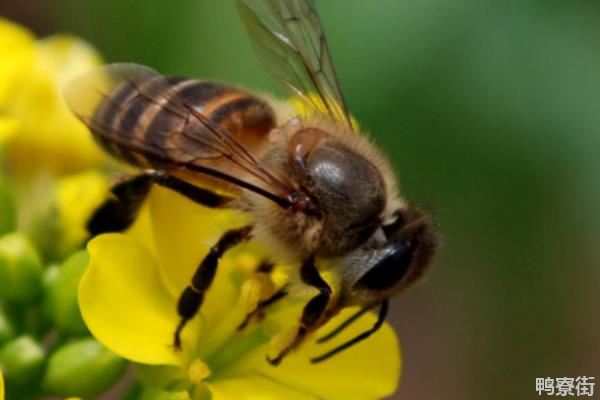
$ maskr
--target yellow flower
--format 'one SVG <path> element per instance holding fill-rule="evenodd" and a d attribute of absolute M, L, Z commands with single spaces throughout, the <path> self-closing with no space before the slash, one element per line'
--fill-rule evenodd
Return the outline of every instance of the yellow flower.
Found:
<path fill-rule="evenodd" d="M 4 400 L 4 384 L 2 371 L 0 369 L 0 400 Z"/>
<path fill-rule="evenodd" d="M 58 229 L 61 233 L 61 242 L 62 251 L 58 251 L 59 254 L 67 254 L 83 244 L 88 236 L 86 229 L 87 220 L 93 212 L 105 199 L 109 184 L 108 179 L 103 175 L 94 171 L 88 171 L 60 178 L 57 183 L 57 187 L 55 192 L 56 200 L 56 208 L 58 216 Z"/>
<path fill-rule="evenodd" d="M 8 117 L 4 117 L 0 115 L 0 152 L 3 148 L 3 145 L 11 139 L 18 130 L 19 125 L 17 120 L 13 118 Z"/>
<path fill-rule="evenodd" d="M 388 396 L 396 389 L 400 372 L 399 347 L 393 330 L 386 325 L 368 340 L 341 353 L 323 363 L 311 364 L 309 359 L 324 352 L 323 346 L 309 341 L 275 368 L 266 361 L 266 355 L 277 340 L 276 332 L 286 328 L 280 322 L 299 317 L 303 299 L 284 299 L 268 312 L 267 319 L 242 332 L 237 332 L 237 327 L 256 302 L 256 293 L 261 291 L 255 275 L 248 275 L 248 266 L 259 261 L 260 250 L 250 244 L 234 249 L 221 259 L 215 281 L 208 292 L 199 315 L 183 330 L 183 350 L 177 353 L 172 347 L 173 333 L 179 319 L 176 312 L 176 301 L 203 255 L 225 229 L 240 227 L 246 223 L 246 216 L 233 211 L 213 210 L 201 207 L 178 195 L 161 188 L 154 188 L 136 223 L 126 234 L 107 234 L 96 237 L 88 246 L 91 263 L 80 284 L 79 300 L 83 318 L 95 337 L 113 352 L 137 363 L 156 366 L 141 368 L 151 370 L 163 378 L 150 378 L 154 383 L 178 392 L 177 396 L 187 399 L 186 391 L 193 400 L 209 398 L 216 400 L 288 399 L 369 400 Z M 376 318 L 369 314 L 351 326 L 328 346 L 335 346 L 371 326 Z M 330 330 L 356 310 L 348 310 L 321 330 L 320 335 Z"/>
<path fill-rule="evenodd" d="M 5 19 L 0 19 L 0 144 L 11 133 L 7 155 L 12 166 L 20 173 L 26 173 L 32 170 L 40 171 L 40 165 L 53 172 L 76 171 L 95 164 L 101 159 L 101 153 L 93 141 L 86 127 L 72 115 L 63 101 L 61 93 L 63 85 L 75 76 L 100 65 L 100 59 L 96 52 L 85 42 L 67 35 L 59 35 L 38 41 L 25 29 Z"/>
<path fill-rule="evenodd" d="M 16 88 L 24 78 L 23 71 L 30 69 L 34 58 L 34 41 L 32 35 L 23 29 L 9 22 L 4 19 L 0 18 L 0 54 L 10 54 L 10 57 L 3 57 L 0 63 L 0 147 L 14 135 L 18 128 L 18 121 L 14 118 L 6 115 L 2 112 L 7 98 Z"/>
<path fill-rule="evenodd" d="M 31 68 L 34 58 L 34 48 L 35 42 L 32 34 L 19 26 L 10 22 L 4 18 L 0 18 L 0 54 L 3 54 L 2 61 L 0 64 L 0 106 L 4 105 L 8 96 L 25 77 L 23 72 Z"/>
<path fill-rule="evenodd" d="M 21 189 L 18 199 L 19 211 L 19 220 L 18 227 L 20 231 L 26 232 L 46 259 L 55 260 L 60 260 L 82 247 L 89 236 L 86 230 L 87 221 L 93 212 L 108 196 L 109 178 L 94 169 L 82 172 L 61 176 L 56 179 L 47 179 L 43 177 Z"/>

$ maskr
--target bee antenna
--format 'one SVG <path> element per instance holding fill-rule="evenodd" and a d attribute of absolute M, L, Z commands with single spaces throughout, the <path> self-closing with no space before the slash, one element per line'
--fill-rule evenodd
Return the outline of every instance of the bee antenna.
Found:
<path fill-rule="evenodd" d="M 336 328 L 329 333 L 317 339 L 316 343 L 324 343 L 332 339 L 361 317 L 366 313 L 378 304 L 373 304 L 375 305 L 368 306 L 361 309 L 349 317 Z"/>
<path fill-rule="evenodd" d="M 389 303 L 387 299 L 382 301 L 379 311 L 377 320 L 373 327 L 357 336 L 320 356 L 310 359 L 311 363 L 319 363 L 328 359 L 337 354 L 366 339 L 379 330 L 385 321 L 388 311 L 389 307 Z M 330 336 L 330 334 L 326 336 Z"/>

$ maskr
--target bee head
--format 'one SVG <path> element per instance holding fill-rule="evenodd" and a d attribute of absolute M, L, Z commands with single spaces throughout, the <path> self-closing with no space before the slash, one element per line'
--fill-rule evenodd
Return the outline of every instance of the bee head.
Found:
<path fill-rule="evenodd" d="M 394 293 L 415 283 L 424 273 L 431 262 L 437 246 L 437 236 L 428 215 L 422 211 L 408 208 L 396 212 L 397 219 L 391 224 L 382 226 L 368 243 L 360 249 L 350 258 L 349 273 L 353 277 L 348 301 L 352 303 L 374 303 L 389 297 Z"/>

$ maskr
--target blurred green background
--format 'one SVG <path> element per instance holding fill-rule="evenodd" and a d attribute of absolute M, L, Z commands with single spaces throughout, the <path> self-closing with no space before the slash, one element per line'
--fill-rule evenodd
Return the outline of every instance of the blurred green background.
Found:
<path fill-rule="evenodd" d="M 317 1 L 341 81 L 352 112 L 394 160 L 406 198 L 431 210 L 444 236 L 444 246 L 426 283 L 394 299 L 392 319 L 403 346 L 404 374 L 396 399 L 536 399 L 535 377 L 600 376 L 600 213 L 596 210 L 600 202 L 600 2 L 585 1 L 380 0 L 371 2 L 357 0 Z M 277 89 L 255 59 L 231 1 L 187 0 L 168 1 L 154 0 L 0 0 L 0 14 L 21 22 L 41 35 L 68 31 L 91 41 L 109 61 L 131 61 L 150 65 L 160 71 L 235 82 L 251 88 L 270 91 Z"/>

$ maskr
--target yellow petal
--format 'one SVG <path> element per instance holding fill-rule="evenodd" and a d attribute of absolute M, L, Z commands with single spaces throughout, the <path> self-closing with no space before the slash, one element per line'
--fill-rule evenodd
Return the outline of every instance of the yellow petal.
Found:
<path fill-rule="evenodd" d="M 71 35 L 56 35 L 39 41 L 38 48 L 43 66 L 53 73 L 58 88 L 62 88 L 67 83 L 77 76 L 88 71 L 92 68 L 99 66 L 102 61 L 95 49 L 90 45 L 84 41 L 72 36 Z"/>
<path fill-rule="evenodd" d="M 235 362 L 226 362 L 213 380 L 228 380 L 258 372 L 263 375 L 284 385 L 303 388 L 304 391 L 317 397 L 335 400 L 348 398 L 365 400 L 382 398 L 388 396 L 396 390 L 400 375 L 400 354 L 397 339 L 391 327 L 386 324 L 375 334 L 366 340 L 346 350 L 319 364 L 310 363 L 311 358 L 321 355 L 371 327 L 377 318 L 371 314 L 364 316 L 349 327 L 337 337 L 324 344 L 315 344 L 315 338 L 327 334 L 356 310 L 344 310 L 344 311 L 305 343 L 298 351 L 290 355 L 277 367 L 273 367 L 266 363 L 265 357 L 270 348 L 270 343 L 261 346 L 258 342 L 254 349 L 236 358 Z M 285 332 L 300 316 L 302 305 L 293 301 L 270 315 L 261 323 L 261 327 L 277 326 Z M 217 365 L 217 356 L 210 364 Z"/>
<path fill-rule="evenodd" d="M 127 235 L 135 240 L 150 252 L 155 260 L 157 259 L 152 230 L 152 223 L 149 211 L 149 207 L 144 203 L 134 223 L 127 231 Z"/>
<path fill-rule="evenodd" d="M 174 307 L 175 301 L 165 289 L 158 275 L 155 262 L 148 250 L 126 235 L 118 234 L 107 234 L 95 238 L 88 246 L 91 261 L 88 269 L 82 279 L 79 291 L 79 302 L 84 320 L 95 337 L 104 345 L 117 354 L 127 359 L 146 364 L 167 364 L 176 365 L 182 363 L 182 354 L 176 353 L 171 346 L 174 329 L 179 321 Z"/>
<path fill-rule="evenodd" d="M 0 369 L 0 400 L 4 400 L 4 384 L 2 371 Z"/>
<path fill-rule="evenodd" d="M 273 367 L 265 363 L 261 371 L 266 375 L 279 382 L 295 387 L 302 387 L 307 391 L 329 400 L 343 400 L 348 399 L 373 400 L 383 398 L 392 394 L 396 390 L 400 375 L 400 352 L 397 338 L 392 328 L 387 323 L 376 333 L 364 341 L 318 364 L 310 364 L 309 359 L 322 354 L 372 327 L 377 317 L 370 313 L 355 322 L 334 339 L 323 344 L 317 344 L 314 340 L 310 340 L 295 354 L 284 360 L 280 366 Z M 318 332 L 316 337 L 328 333 L 357 310 L 350 309 L 344 311 Z"/>
<path fill-rule="evenodd" d="M 4 143 L 5 143 L 12 137 L 17 133 L 19 126 L 19 122 L 15 118 L 0 116 L 0 151 L 2 148 Z"/>
<path fill-rule="evenodd" d="M 26 77 L 31 66 L 35 58 L 35 43 L 33 35 L 28 31 L 20 26 L 4 18 L 0 18 L 0 61 L 0 101 L 0 108 L 4 105 L 15 89 Z"/>
<path fill-rule="evenodd" d="M 103 155 L 87 129 L 69 110 L 62 98 L 62 86 L 74 77 L 99 65 L 100 60 L 96 52 L 83 41 L 67 36 L 55 36 L 39 42 L 36 46 L 36 58 L 26 81 L 21 84 L 18 91 L 7 105 L 7 113 L 19 120 L 21 128 L 9 152 L 9 161 L 25 173 L 34 168 L 40 168 L 40 164 L 59 172 L 80 170 L 85 167 L 97 164 Z M 31 163 L 30 159 L 36 159 L 36 163 Z"/>
<path fill-rule="evenodd" d="M 65 250 L 58 254 L 63 254 L 69 250 L 81 245 L 88 235 L 85 227 L 88 220 L 94 211 L 102 202 L 106 196 L 108 189 L 108 179 L 103 175 L 94 171 L 90 171 L 69 176 L 61 179 L 58 183 L 56 191 L 56 205 L 59 218 L 60 230 L 63 235 L 61 243 Z"/>
<path fill-rule="evenodd" d="M 217 242 L 222 233 L 228 229 L 243 226 L 246 221 L 245 216 L 229 211 L 210 209 L 196 204 L 180 195 L 166 189 L 157 187 L 152 190 L 149 201 L 149 208 L 152 222 L 156 251 L 158 255 L 160 273 L 167 287 L 173 296 L 177 297 L 189 283 L 197 267 L 210 248 Z M 204 327 L 203 333 L 210 329 L 226 315 L 237 299 L 239 288 L 232 274 L 234 268 L 233 261 L 240 250 L 233 250 L 221 259 L 215 279 L 205 298 L 201 311 Z"/>
<path fill-rule="evenodd" d="M 304 391 L 303 386 L 294 387 L 277 382 L 266 376 L 258 374 L 254 374 L 239 378 L 220 381 L 208 384 L 212 395 L 212 400 L 279 400 L 283 399 L 288 400 L 315 400 L 320 398 Z M 348 397 L 345 399 L 361 399 L 358 397 Z"/>

